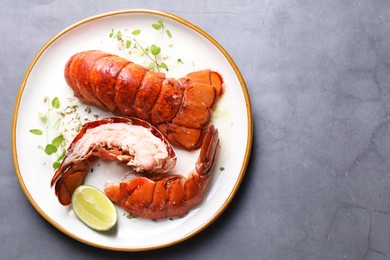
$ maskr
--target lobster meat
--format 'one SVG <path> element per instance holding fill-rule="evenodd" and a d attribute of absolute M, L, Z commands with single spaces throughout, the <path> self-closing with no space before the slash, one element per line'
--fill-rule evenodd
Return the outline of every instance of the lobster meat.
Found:
<path fill-rule="evenodd" d="M 209 181 L 210 171 L 214 161 L 219 141 L 217 129 L 211 124 L 206 131 L 201 147 L 199 156 L 194 169 L 187 178 L 179 174 L 170 174 L 169 172 L 176 164 L 176 155 L 172 147 L 164 136 L 154 127 L 147 122 L 140 119 L 113 116 L 100 120 L 86 123 L 71 143 L 60 166 L 56 171 L 51 182 L 51 186 L 55 185 L 55 192 L 61 204 L 68 206 L 71 202 L 71 197 L 75 189 L 84 183 L 85 177 L 89 170 L 90 162 L 96 158 L 125 163 L 134 171 L 130 176 L 118 182 L 109 183 L 105 187 L 105 193 L 114 203 L 122 207 L 133 215 L 145 218 L 154 219 L 182 216 L 202 201 Z"/>
<path fill-rule="evenodd" d="M 75 95 L 84 102 L 104 110 L 109 110 L 115 114 L 138 118 L 148 121 L 163 133 L 173 145 L 189 150 L 194 150 L 200 148 L 211 118 L 211 112 L 216 102 L 223 92 L 223 79 L 219 73 L 209 70 L 204 70 L 190 73 L 180 79 L 166 78 L 164 73 L 151 71 L 146 68 L 118 56 L 98 50 L 92 50 L 74 54 L 66 63 L 64 75 L 67 83 L 72 89 Z"/>
<path fill-rule="evenodd" d="M 61 204 L 68 205 L 71 203 L 71 197 L 75 189 L 84 183 L 85 177 L 89 169 L 90 162 L 97 158 L 101 158 L 112 161 L 116 161 L 120 163 L 125 163 L 133 170 L 137 172 L 160 174 L 166 173 L 176 165 L 176 154 L 172 147 L 163 135 L 155 128 L 145 121 L 135 118 L 125 118 L 113 116 L 84 124 L 80 131 L 75 137 L 67 150 L 64 158 L 55 173 L 51 181 L 51 186 L 55 185 L 55 192 Z"/>

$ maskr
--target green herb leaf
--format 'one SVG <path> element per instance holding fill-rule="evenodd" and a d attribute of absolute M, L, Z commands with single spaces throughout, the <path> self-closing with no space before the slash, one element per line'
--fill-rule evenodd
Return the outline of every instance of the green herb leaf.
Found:
<path fill-rule="evenodd" d="M 147 67 L 149 68 L 147 69 L 151 69 L 149 70 L 154 71 L 155 67 L 155 63 L 154 62 L 150 62 Z"/>
<path fill-rule="evenodd" d="M 122 35 L 121 31 L 118 31 L 116 35 L 117 40 L 122 40 Z"/>
<path fill-rule="evenodd" d="M 53 125 L 53 130 L 58 131 L 58 130 L 60 126 L 61 119 L 57 119 L 55 123 Z"/>
<path fill-rule="evenodd" d="M 55 97 L 52 101 L 52 106 L 56 109 L 58 109 L 60 106 L 60 102 L 58 98 L 59 97 Z"/>
<path fill-rule="evenodd" d="M 48 114 L 46 113 L 38 112 L 38 116 L 40 117 L 43 122 L 46 122 L 48 118 Z"/>
<path fill-rule="evenodd" d="M 172 38 L 172 35 L 170 31 L 168 30 L 166 30 L 166 33 L 169 38 Z"/>
<path fill-rule="evenodd" d="M 59 147 L 62 143 L 64 141 L 64 137 L 61 135 L 58 136 L 53 139 L 51 144 L 55 146 L 55 147 Z"/>
<path fill-rule="evenodd" d="M 132 31 L 132 33 L 135 37 L 135 35 L 139 35 L 141 32 L 141 30 L 139 29 L 135 29 L 137 30 Z"/>
<path fill-rule="evenodd" d="M 156 30 L 160 30 L 161 28 L 161 24 L 152 24 L 152 27 Z"/>
<path fill-rule="evenodd" d="M 152 46 L 151 44 L 150 50 L 153 55 L 156 56 L 161 52 L 161 48 L 153 44 Z"/>
<path fill-rule="evenodd" d="M 57 161 L 61 161 L 65 156 L 66 152 L 66 150 L 63 150 L 63 151 L 59 157 L 58 156 Z"/>
<path fill-rule="evenodd" d="M 43 131 L 42 133 L 42 130 L 38 129 L 30 129 L 30 132 L 33 134 L 38 135 L 42 135 Z"/>
<path fill-rule="evenodd" d="M 111 39 L 114 35 L 114 29 L 112 29 L 109 35 L 109 36 Z"/>
<path fill-rule="evenodd" d="M 131 41 L 129 40 L 127 40 L 126 43 L 126 48 L 129 49 L 131 45 Z"/>
<path fill-rule="evenodd" d="M 57 161 L 52 164 L 52 165 L 54 169 L 58 169 L 60 166 L 60 162 Z"/>
<path fill-rule="evenodd" d="M 160 65 L 160 67 L 166 70 L 167 71 L 168 71 L 168 67 L 163 61 Z"/>
<path fill-rule="evenodd" d="M 52 144 L 47 144 L 45 148 L 45 153 L 48 155 L 50 155 L 57 152 L 57 147 Z"/>

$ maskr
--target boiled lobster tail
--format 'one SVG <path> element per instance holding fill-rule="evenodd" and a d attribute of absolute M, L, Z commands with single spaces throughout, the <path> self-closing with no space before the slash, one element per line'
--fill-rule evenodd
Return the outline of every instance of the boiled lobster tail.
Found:
<path fill-rule="evenodd" d="M 186 178 L 179 174 L 173 174 L 157 175 L 152 177 L 140 176 L 137 175 L 125 180 L 108 184 L 105 188 L 105 192 L 112 202 L 122 207 L 133 215 L 139 217 L 150 219 L 162 219 L 172 217 L 179 217 L 183 216 L 189 212 L 189 210 L 201 203 L 205 195 L 210 179 L 210 174 L 215 158 L 219 142 L 217 129 L 211 124 L 206 132 L 205 137 L 201 146 L 200 153 L 194 170 Z"/>
<path fill-rule="evenodd" d="M 55 186 L 55 192 L 61 205 L 68 205 L 72 203 L 72 196 L 77 187 L 83 184 L 86 176 L 90 170 L 90 163 L 94 160 L 99 158 L 127 165 L 130 170 L 128 175 L 119 182 L 110 182 L 105 186 L 104 191 L 110 200 L 135 216 L 151 219 L 159 219 L 183 216 L 202 201 L 206 193 L 219 142 L 218 131 L 211 123 L 207 128 L 194 169 L 190 172 L 187 178 L 179 173 L 173 174 L 169 172 L 174 168 L 177 159 L 174 149 L 160 132 L 146 121 L 136 118 L 127 118 L 114 116 L 84 124 L 82 128 L 70 145 L 60 166 L 56 171 L 51 181 L 51 186 Z"/>
<path fill-rule="evenodd" d="M 112 111 L 113 113 L 136 117 L 147 121 L 158 128 L 168 139 L 173 144 L 188 150 L 192 150 L 200 148 L 211 118 L 211 112 L 216 102 L 223 92 L 223 80 L 219 73 L 209 70 L 193 72 L 179 79 L 167 78 L 164 73 L 151 71 L 146 68 L 118 56 L 96 50 L 75 53 L 68 61 L 65 67 L 65 78 L 67 83 L 72 89 L 76 97 L 89 104 L 99 107 L 100 109 Z"/>
<path fill-rule="evenodd" d="M 70 205 L 72 195 L 76 188 L 84 183 L 85 177 L 89 170 L 91 161 L 100 158 L 110 161 L 115 161 L 122 164 L 127 164 L 133 171 L 158 175 L 166 173 L 174 167 L 176 163 L 176 154 L 172 147 L 164 136 L 154 127 L 147 122 L 136 118 L 126 118 L 114 116 L 84 124 L 80 131 L 76 136 L 68 148 L 66 154 L 59 167 L 56 171 L 51 181 L 51 186 L 55 186 L 55 192 L 61 204 L 66 205 Z"/>

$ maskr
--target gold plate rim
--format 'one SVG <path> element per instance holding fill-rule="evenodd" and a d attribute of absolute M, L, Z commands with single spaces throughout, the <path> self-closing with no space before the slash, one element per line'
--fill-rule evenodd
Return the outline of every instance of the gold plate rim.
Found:
<path fill-rule="evenodd" d="M 14 107 L 12 123 L 12 153 L 15 171 L 16 175 L 24 193 L 37 212 L 47 221 L 60 231 L 70 237 L 81 242 L 98 248 L 116 251 L 145 251 L 159 249 L 180 243 L 196 235 L 213 223 L 224 211 L 230 203 L 237 192 L 245 174 L 248 165 L 252 147 L 253 135 L 253 129 L 252 112 L 249 94 L 244 80 L 241 73 L 233 60 L 227 52 L 216 40 L 203 30 L 190 22 L 172 13 L 148 9 L 126 9 L 122 10 L 114 11 L 99 14 L 84 19 L 71 25 L 58 33 L 45 43 L 34 57 L 25 74 L 19 89 L 17 95 Z M 201 226 L 177 240 L 163 244 L 153 246 L 137 247 L 115 247 L 98 244 L 85 240 L 66 230 L 60 225 L 49 217 L 36 203 L 27 189 L 22 178 L 18 161 L 18 156 L 16 148 L 16 128 L 19 109 L 21 98 L 25 88 L 27 80 L 32 70 L 42 54 L 48 47 L 64 34 L 82 25 L 102 18 L 123 14 L 130 14 L 132 13 L 140 13 L 157 15 L 171 19 L 180 23 L 197 32 L 207 39 L 221 51 L 231 65 L 239 80 L 244 96 L 246 104 L 248 124 L 248 140 L 246 146 L 245 157 L 241 169 L 240 174 L 231 192 L 226 200 L 219 210 L 206 222 Z"/>

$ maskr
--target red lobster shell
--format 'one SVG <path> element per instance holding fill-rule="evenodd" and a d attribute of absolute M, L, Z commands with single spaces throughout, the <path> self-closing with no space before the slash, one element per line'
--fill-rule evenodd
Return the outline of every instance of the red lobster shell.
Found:
<path fill-rule="evenodd" d="M 110 183 L 105 188 L 106 195 L 116 204 L 121 206 L 133 215 L 153 219 L 158 219 L 185 215 L 189 210 L 201 202 L 205 193 L 209 180 L 210 170 L 213 165 L 219 141 L 217 129 L 211 125 L 206 129 L 199 156 L 194 169 L 187 179 L 179 174 L 171 174 L 167 173 L 174 167 L 176 160 L 176 155 L 170 144 L 158 130 L 145 121 L 135 118 L 111 117 L 84 124 L 81 130 L 69 147 L 64 158 L 52 179 L 51 184 L 55 186 L 55 192 L 61 204 L 70 205 L 72 195 L 75 189 L 84 183 L 85 177 L 89 170 L 90 162 L 96 158 L 100 158 L 127 164 L 136 172 L 133 176 L 116 183 Z"/>
<path fill-rule="evenodd" d="M 159 174 L 165 173 L 172 169 L 176 163 L 176 154 L 172 147 L 162 134 L 155 128 L 147 122 L 136 118 L 110 117 L 99 120 L 85 123 L 70 145 L 63 160 L 54 175 L 51 181 L 51 186 L 55 185 L 55 192 L 58 197 L 61 204 L 66 205 L 71 204 L 71 197 L 75 189 L 84 183 L 84 180 L 89 168 L 91 161 L 97 158 L 101 158 L 126 164 L 135 171 L 140 172 L 147 172 Z M 145 149 L 151 150 L 157 147 L 155 151 L 145 151 Z M 132 134 L 136 138 L 130 139 Z"/>
<path fill-rule="evenodd" d="M 92 50 L 74 54 L 68 61 L 65 67 L 65 77 L 67 84 L 73 89 L 75 96 L 84 102 L 115 113 L 139 118 L 147 121 L 158 128 L 169 140 L 174 145 L 189 150 L 197 149 L 201 146 L 206 130 L 210 124 L 211 112 L 217 100 L 222 94 L 223 79 L 218 72 L 206 70 L 189 73 L 184 77 L 178 79 L 166 78 L 164 73 L 151 71 L 146 68 L 118 56 L 97 50 Z"/>

